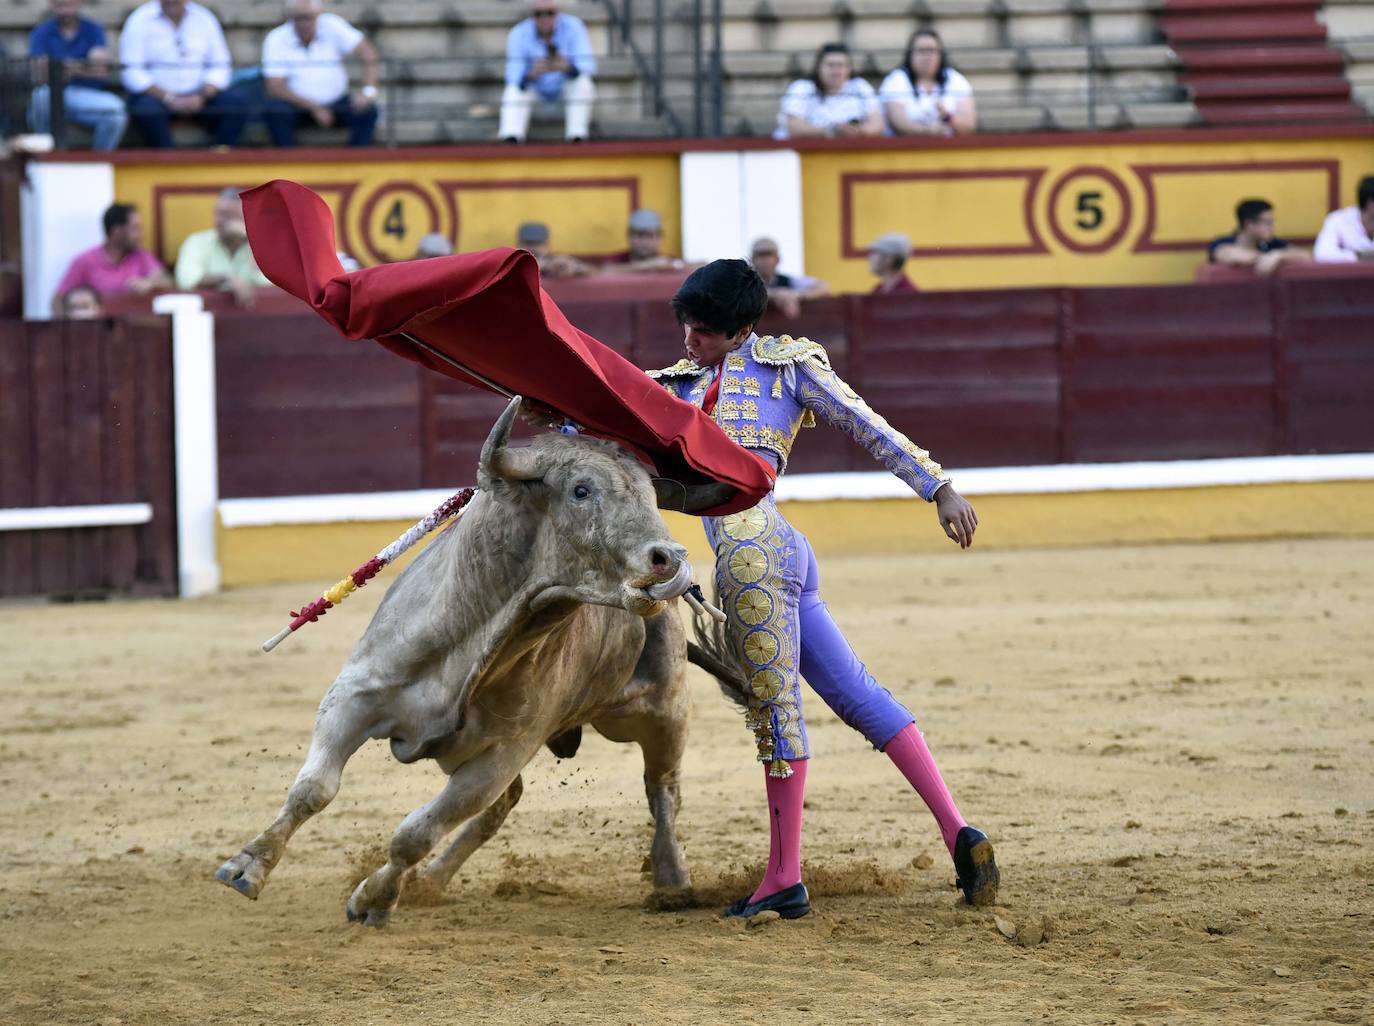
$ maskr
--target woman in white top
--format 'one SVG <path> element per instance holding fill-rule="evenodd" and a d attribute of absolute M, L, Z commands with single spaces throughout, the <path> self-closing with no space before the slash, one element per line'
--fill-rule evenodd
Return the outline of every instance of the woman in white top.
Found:
<path fill-rule="evenodd" d="M 872 86 L 862 78 L 854 76 L 852 62 L 847 46 L 831 42 L 821 47 L 817 54 L 812 76 L 792 82 L 783 96 L 775 138 L 880 136 L 885 130 L 881 107 Z"/>
<path fill-rule="evenodd" d="M 919 134 L 948 136 L 970 132 L 976 129 L 977 117 L 971 85 L 962 74 L 947 64 L 942 40 L 933 29 L 919 29 L 910 39 L 904 64 L 891 72 L 883 81 L 879 93 L 887 120 L 894 135 Z"/>

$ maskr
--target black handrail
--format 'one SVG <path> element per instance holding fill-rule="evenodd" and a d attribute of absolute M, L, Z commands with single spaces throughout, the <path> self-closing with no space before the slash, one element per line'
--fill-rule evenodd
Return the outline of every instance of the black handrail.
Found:
<path fill-rule="evenodd" d="M 608 13 L 612 37 L 619 31 L 622 44 L 628 49 L 640 73 L 649 83 L 654 102 L 654 116 L 667 118 L 675 134 L 680 137 L 685 134 L 683 124 L 665 100 L 663 85 L 664 71 L 663 26 L 663 0 L 655 0 L 655 44 L 654 63 L 652 67 L 633 38 L 633 26 L 631 6 L 632 0 L 624 0 L 625 10 L 623 15 L 616 9 L 614 0 L 603 0 L 603 4 Z"/>

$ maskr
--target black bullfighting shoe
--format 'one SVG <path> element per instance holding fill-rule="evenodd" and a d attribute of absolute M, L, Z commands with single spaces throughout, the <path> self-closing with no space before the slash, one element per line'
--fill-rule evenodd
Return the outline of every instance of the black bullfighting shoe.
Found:
<path fill-rule="evenodd" d="M 807 890 L 801 882 L 788 888 L 751 903 L 751 895 L 742 898 L 728 906 L 723 913 L 723 917 L 749 919 L 761 912 L 768 911 L 775 911 L 784 919 L 796 919 L 807 915 L 812 911 Z"/>
<path fill-rule="evenodd" d="M 996 899 L 1000 878 L 991 843 L 985 834 L 970 826 L 964 826 L 958 833 L 953 857 L 957 875 L 957 883 L 968 905 L 980 907 L 992 905 Z"/>

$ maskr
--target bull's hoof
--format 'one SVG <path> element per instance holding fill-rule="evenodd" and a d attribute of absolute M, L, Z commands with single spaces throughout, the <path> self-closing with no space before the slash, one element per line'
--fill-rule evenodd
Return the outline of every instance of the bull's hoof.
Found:
<path fill-rule="evenodd" d="M 699 902 L 691 886 L 677 888 L 655 888 L 645 899 L 644 906 L 646 910 L 654 912 L 675 912 L 697 907 Z"/>
<path fill-rule="evenodd" d="M 251 899 L 256 900 L 265 882 L 270 869 L 260 858 L 245 850 L 226 861 L 215 873 L 215 878 L 225 885 Z"/>
<path fill-rule="evenodd" d="M 373 883 L 376 873 L 358 885 L 346 905 L 346 914 L 349 922 L 357 922 L 367 927 L 382 928 L 388 924 L 397 895 L 390 895 L 390 900 L 375 894 L 380 889 Z"/>
<path fill-rule="evenodd" d="M 992 845 L 985 834 L 973 827 L 964 826 L 957 836 L 954 857 L 958 887 L 963 892 L 966 903 L 971 906 L 985 907 L 995 903 L 1000 882 L 1000 874 L 996 864 Z"/>

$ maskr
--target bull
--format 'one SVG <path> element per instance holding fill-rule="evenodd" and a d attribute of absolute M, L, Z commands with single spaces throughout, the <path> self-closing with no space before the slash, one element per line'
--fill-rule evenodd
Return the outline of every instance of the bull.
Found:
<path fill-rule="evenodd" d="M 465 860 L 498 829 L 522 793 L 521 771 L 546 741 L 561 756 L 574 751 L 584 723 L 614 742 L 638 742 L 643 752 L 645 789 L 655 828 L 650 854 L 653 884 L 661 892 L 687 891 L 691 878 L 675 828 L 689 705 L 686 681 L 687 644 L 679 615 L 666 606 L 692 583 L 685 549 L 672 540 L 656 507 L 655 482 L 641 464 L 612 443 L 578 436 L 542 435 L 524 449 L 506 444 L 521 401 L 516 397 L 498 419 L 480 452 L 478 493 L 461 519 L 436 538 L 393 583 L 351 655 L 319 705 L 309 753 L 273 823 L 218 869 L 217 880 L 255 900 L 295 831 L 336 797 L 346 760 L 368 739 L 388 738 L 393 756 L 404 763 L 433 759 L 449 777 L 436 798 L 406 816 L 391 839 L 388 861 L 359 884 L 346 904 L 349 920 L 384 927 L 406 885 L 441 891 Z M 676 506 L 709 505 L 721 499 L 708 487 L 685 497 L 679 484 Z M 448 848 L 417 870 L 420 861 L 462 824 Z"/>

